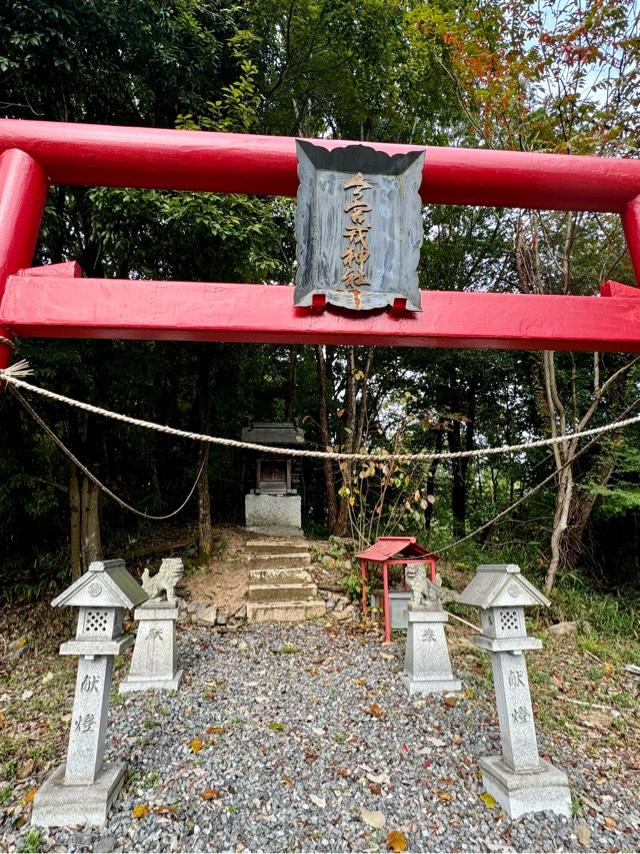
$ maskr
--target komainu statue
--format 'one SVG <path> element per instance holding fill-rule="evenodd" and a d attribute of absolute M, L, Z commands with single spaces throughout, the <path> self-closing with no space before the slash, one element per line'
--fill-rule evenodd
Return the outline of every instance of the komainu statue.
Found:
<path fill-rule="evenodd" d="M 178 558 L 163 559 L 159 571 L 152 577 L 147 566 L 142 573 L 141 583 L 144 590 L 148 595 L 150 599 L 159 599 L 164 591 L 167 597 L 167 601 L 175 604 L 177 600 L 175 592 L 176 587 L 182 577 L 184 570 L 182 559 Z"/>
<path fill-rule="evenodd" d="M 409 563 L 406 567 L 406 581 L 408 586 L 411 591 L 411 597 L 410 604 L 415 607 L 424 606 L 431 606 L 440 604 L 442 600 L 441 580 L 440 576 L 436 576 L 436 583 L 431 582 L 427 577 L 426 569 L 424 563 Z"/>

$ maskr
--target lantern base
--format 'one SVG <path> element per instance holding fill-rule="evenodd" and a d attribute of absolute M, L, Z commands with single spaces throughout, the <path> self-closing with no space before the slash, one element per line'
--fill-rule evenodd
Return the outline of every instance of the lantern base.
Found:
<path fill-rule="evenodd" d="M 516 819 L 525 814 L 546 811 L 569 817 L 571 816 L 571 797 L 566 774 L 541 758 L 538 768 L 516 772 L 508 766 L 500 756 L 481 757 L 482 778 L 485 789 L 499 803 L 512 819 Z"/>
<path fill-rule="evenodd" d="M 105 764 L 93 784 L 71 785 L 64 785 L 65 763 L 56 768 L 39 790 L 34 799 L 31 821 L 32 825 L 44 827 L 73 825 L 103 826 L 106 822 L 109 812 L 123 785 L 125 764 Z"/>

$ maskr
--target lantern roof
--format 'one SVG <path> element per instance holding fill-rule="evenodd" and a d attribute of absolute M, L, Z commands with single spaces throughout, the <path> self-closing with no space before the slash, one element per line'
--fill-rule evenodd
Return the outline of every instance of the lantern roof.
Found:
<path fill-rule="evenodd" d="M 242 430 L 242 441 L 266 445 L 287 447 L 300 446 L 305 444 L 304 432 L 301 428 L 297 427 L 294 422 L 255 422 Z"/>
<path fill-rule="evenodd" d="M 130 610 L 148 600 L 148 596 L 140 585 L 126 569 L 124 560 L 120 559 L 91 562 L 87 571 L 68 588 L 51 602 L 52 606 L 99 607 L 122 607 Z"/>
<path fill-rule="evenodd" d="M 477 566 L 475 575 L 457 600 L 459 604 L 465 604 L 485 609 L 497 607 L 532 606 L 538 605 L 549 606 L 550 602 L 543 594 L 522 575 L 520 567 L 514 564 L 492 564 Z"/>
<path fill-rule="evenodd" d="M 436 557 L 426 549 L 416 543 L 416 537 L 406 536 L 383 536 L 377 538 L 376 542 L 363 551 L 356 555 L 357 558 L 376 562 L 380 562 L 394 558 L 403 558 Z"/>

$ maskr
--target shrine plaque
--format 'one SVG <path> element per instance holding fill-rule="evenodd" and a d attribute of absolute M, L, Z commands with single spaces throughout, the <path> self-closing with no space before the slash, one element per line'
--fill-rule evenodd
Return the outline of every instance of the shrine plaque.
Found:
<path fill-rule="evenodd" d="M 422 204 L 419 194 L 424 164 L 424 150 L 390 156 L 365 145 L 351 145 L 330 150 L 306 141 L 297 140 L 299 188 L 295 224 L 298 264 L 294 302 L 296 306 L 309 306 L 324 302 L 354 310 L 366 310 L 394 306 L 413 311 L 421 311 L 417 271 L 423 236 Z"/>

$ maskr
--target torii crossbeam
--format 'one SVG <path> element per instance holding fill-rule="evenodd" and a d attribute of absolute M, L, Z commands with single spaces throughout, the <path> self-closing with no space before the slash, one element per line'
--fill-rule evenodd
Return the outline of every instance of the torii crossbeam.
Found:
<path fill-rule="evenodd" d="M 321 310 L 293 308 L 293 288 L 261 285 L 86 279 L 74 262 L 31 268 L 49 183 L 294 196 L 297 191 L 297 164 L 294 138 L 11 120 L 0 121 L 0 368 L 7 365 L 13 336 L 151 339 L 279 343 L 307 343 L 571 350 L 640 351 L 640 290 L 609 281 L 600 288 L 600 297 L 422 291 L 422 314 L 380 311 L 355 315 L 333 308 Z M 619 213 L 622 221 L 636 279 L 640 282 L 640 162 L 635 160 L 501 151 L 427 147 L 421 192 L 423 202 Z M 374 147 L 392 154 L 420 147 L 373 143 Z M 316 140 L 327 147 L 349 145 L 348 141 Z"/>

